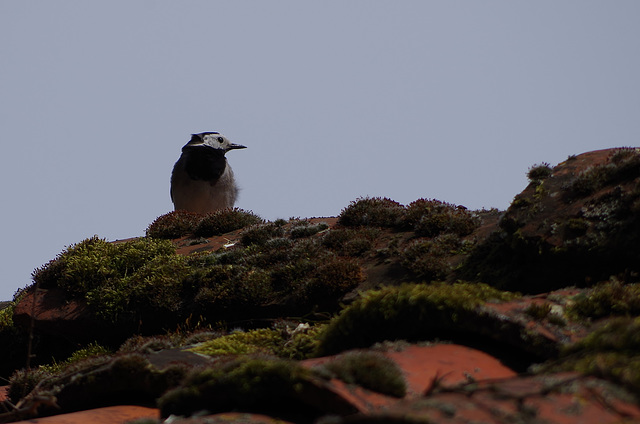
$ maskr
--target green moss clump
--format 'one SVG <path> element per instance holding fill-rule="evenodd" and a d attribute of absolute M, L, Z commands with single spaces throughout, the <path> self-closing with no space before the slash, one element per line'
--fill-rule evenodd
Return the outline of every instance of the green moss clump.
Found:
<path fill-rule="evenodd" d="M 33 278 L 44 288 L 59 287 L 73 297 L 84 297 L 90 305 L 96 316 L 116 322 L 124 315 L 134 314 L 141 309 L 156 309 L 175 312 L 180 304 L 180 280 L 186 276 L 189 271 L 185 258 L 175 254 L 175 246 L 168 240 L 142 238 L 122 243 L 109 243 L 94 236 L 70 247 L 48 264 L 34 272 Z"/>
<path fill-rule="evenodd" d="M 97 287 L 114 278 L 122 278 L 133 273 L 155 258 L 162 257 L 167 257 L 175 254 L 175 247 L 170 241 L 142 238 L 122 243 L 110 243 L 95 236 L 69 247 L 48 264 L 34 271 L 33 278 L 42 288 L 59 287 L 71 294 L 78 295 L 83 294 Z"/>
<path fill-rule="evenodd" d="M 281 408 L 290 410 L 294 408 L 300 395 L 309 385 L 313 372 L 294 362 L 281 359 L 261 357 L 243 357 L 230 361 L 225 361 L 206 369 L 193 371 L 178 388 L 173 389 L 161 397 L 158 402 L 162 418 L 173 414 L 187 416 L 197 411 L 205 409 L 212 413 L 234 410 L 263 412 Z"/>
<path fill-rule="evenodd" d="M 0 380 L 5 380 L 17 369 L 24 366 L 28 342 L 28 334 L 22 329 L 15 325 L 13 318 L 16 305 L 20 302 L 26 292 L 23 288 L 14 293 L 13 301 L 7 302 L 0 306 L 0 337 L 0 369 Z"/>
<path fill-rule="evenodd" d="M 477 317 L 476 307 L 489 299 L 506 300 L 516 298 L 516 294 L 500 291 L 483 284 L 458 283 L 454 284 L 434 283 L 432 284 L 404 284 L 398 287 L 389 287 L 364 293 L 361 298 L 341 311 L 339 315 L 331 321 L 324 332 L 320 336 L 320 340 L 316 355 L 322 356 L 353 348 L 367 347 L 377 342 L 402 339 L 413 340 L 431 336 L 435 333 L 449 333 L 462 330 L 466 327 L 469 331 L 478 331 L 473 327 Z"/>
<path fill-rule="evenodd" d="M 16 303 L 15 301 L 10 302 L 0 309 L 0 331 L 14 327 L 13 326 L 13 315 Z"/>
<path fill-rule="evenodd" d="M 257 329 L 244 332 L 237 332 L 211 339 L 189 349 L 194 352 L 214 357 L 218 356 L 252 354 L 267 354 L 289 359 L 304 359 L 310 356 L 317 344 L 317 335 L 323 326 L 319 325 L 312 327 L 302 325 L 297 328 L 263 329 Z"/>
<path fill-rule="evenodd" d="M 146 230 L 146 236 L 148 237 L 166 239 L 175 239 L 193 233 L 198 224 L 203 217 L 200 214 L 189 212 L 182 210 L 178 210 L 163 215 L 157 218 Z"/>
<path fill-rule="evenodd" d="M 596 330 L 580 341 L 568 347 L 563 351 L 560 360 L 544 365 L 537 371 L 547 372 L 574 371 L 607 379 L 627 387 L 632 393 L 640 393 L 640 317 L 635 318 L 612 318 L 601 324 Z"/>
<path fill-rule="evenodd" d="M 325 234 L 322 239 L 322 245 L 336 252 L 341 255 L 357 257 L 362 256 L 367 252 L 371 250 L 377 237 L 379 236 L 380 230 L 376 228 L 360 227 L 362 228 L 345 228 L 333 229 Z"/>
<path fill-rule="evenodd" d="M 71 354 L 71 355 L 65 362 L 68 364 L 72 364 L 92 357 L 111 354 L 111 350 L 95 342 L 91 343 L 85 347 L 78 350 Z"/>
<path fill-rule="evenodd" d="M 42 381 L 51 377 L 52 373 L 44 367 L 32 369 L 31 370 L 21 369 L 14 372 L 9 379 L 9 387 L 7 393 L 8 398 L 15 404 L 22 398 L 28 394 Z"/>
<path fill-rule="evenodd" d="M 43 389 L 49 390 L 58 398 L 58 403 L 63 410 L 86 408 L 86 409 L 115 404 L 120 402 L 133 403 L 151 403 L 169 389 L 177 386 L 187 373 L 186 367 L 182 365 L 172 365 L 160 370 L 151 365 L 144 356 L 136 354 L 127 354 L 96 363 L 90 360 L 76 365 L 72 372 L 67 371 L 47 382 Z"/>
<path fill-rule="evenodd" d="M 357 199 L 349 204 L 346 208 L 342 210 L 338 218 L 338 224 L 346 226 L 362 226 L 395 227 L 400 223 L 404 216 L 405 212 L 404 206 L 399 203 L 387 198 L 381 198 L 379 197 L 371 198 L 366 197 Z"/>
<path fill-rule="evenodd" d="M 563 236 L 564 240 L 571 240 L 585 235 L 587 232 L 590 226 L 589 222 L 587 220 L 580 218 L 570 218 L 564 223 L 563 228 Z"/>
<path fill-rule="evenodd" d="M 195 294 L 193 301 L 198 308 L 196 312 L 203 313 L 214 308 L 224 309 L 243 306 L 248 307 L 254 307 L 265 304 L 273 300 L 274 294 L 270 274 L 263 270 L 236 265 L 216 265 L 194 271 L 185 279 L 185 286 L 191 286 Z"/>
<path fill-rule="evenodd" d="M 208 237 L 220 235 L 246 227 L 264 222 L 261 218 L 251 212 L 236 208 L 230 209 L 220 210 L 206 215 L 198 224 L 194 231 L 194 235 L 198 237 Z"/>
<path fill-rule="evenodd" d="M 307 221 L 301 221 L 293 226 L 290 231 L 290 237 L 293 239 L 308 237 L 316 234 L 329 228 L 329 226 L 325 223 L 312 224 Z"/>
<path fill-rule="evenodd" d="M 284 236 L 285 231 L 284 230 L 285 221 L 278 221 L 255 225 L 244 230 L 241 235 L 241 243 L 245 246 L 249 246 L 254 245 L 263 246 L 270 240 Z"/>
<path fill-rule="evenodd" d="M 635 179 L 640 176 L 640 150 L 633 148 L 622 148 L 614 151 L 610 156 L 608 162 L 588 169 L 583 172 L 574 179 L 567 187 L 565 200 L 570 201 L 576 198 L 585 197 L 606 186 L 615 184 L 622 181 Z"/>
<path fill-rule="evenodd" d="M 640 315 L 640 284 L 623 284 L 616 280 L 612 280 L 597 285 L 586 293 L 576 296 L 573 302 L 568 308 L 568 312 L 572 315 L 578 318 L 585 318 L 596 319 L 609 316 L 635 316 Z"/>
<path fill-rule="evenodd" d="M 145 337 L 140 335 L 136 335 L 129 338 L 121 344 L 116 353 L 119 354 L 130 354 L 132 353 L 147 354 L 167 349 L 177 348 L 187 344 L 190 337 L 178 331 L 162 335 L 158 335 Z"/>
<path fill-rule="evenodd" d="M 530 316 L 536 320 L 541 321 L 548 317 L 551 312 L 551 304 L 546 302 L 540 304 L 536 303 L 532 303 L 526 308 L 525 313 Z"/>
<path fill-rule="evenodd" d="M 459 237 L 453 234 L 443 234 L 431 240 L 421 240 L 414 242 L 401 253 L 402 265 L 409 270 L 418 278 L 426 281 L 441 280 L 446 279 L 447 276 L 453 269 L 448 260 L 453 256 L 461 252 L 463 244 Z"/>
<path fill-rule="evenodd" d="M 201 354 L 212 356 L 236 355 L 262 353 L 265 354 L 274 354 L 280 346 L 284 344 L 284 339 L 280 331 L 268 329 L 258 329 L 245 332 L 237 332 L 208 341 L 190 349 L 192 351 Z"/>
<path fill-rule="evenodd" d="M 315 324 L 314 326 L 306 329 L 300 329 L 298 328 L 291 331 L 287 331 L 287 337 L 285 337 L 285 343 L 277 349 L 274 353 L 278 356 L 285 358 L 299 360 L 311 358 L 317 348 L 319 341 L 318 336 L 324 329 L 327 324 Z"/>
<path fill-rule="evenodd" d="M 400 398 L 405 396 L 407 387 L 402 371 L 395 362 L 382 354 L 378 352 L 358 351 L 344 353 L 336 359 L 328 362 L 320 367 L 330 372 L 336 378 L 350 384 L 356 384 L 370 390 Z"/>
<path fill-rule="evenodd" d="M 465 208 L 437 200 L 425 199 L 418 199 L 410 204 L 407 208 L 405 219 L 404 218 L 405 225 L 412 227 L 418 236 L 427 237 L 434 237 L 443 233 L 452 233 L 462 237 L 472 233 L 479 225 L 480 221 L 476 216 Z"/>
<path fill-rule="evenodd" d="M 530 167 L 527 173 L 527 177 L 530 182 L 538 184 L 543 180 L 551 176 L 552 172 L 552 169 L 549 163 L 544 162 L 541 164 L 534 165 Z"/>
<path fill-rule="evenodd" d="M 303 295 L 307 302 L 315 299 L 325 303 L 323 300 L 329 300 L 336 301 L 339 297 L 356 288 L 365 279 L 362 269 L 358 263 L 352 260 L 339 258 L 327 258 L 327 260 L 316 268 L 312 273 L 310 278 L 303 287 Z"/>
<path fill-rule="evenodd" d="M 190 272 L 184 257 L 175 255 L 156 257 L 146 263 L 130 275 L 119 279 L 112 279 L 86 293 L 87 302 L 95 309 L 98 316 L 116 322 L 121 314 L 130 315 L 133 311 L 150 310 L 158 312 L 178 312 L 181 307 L 181 280 L 187 276 Z"/>
<path fill-rule="evenodd" d="M 111 353 L 109 349 L 102 346 L 97 343 L 90 343 L 89 345 L 74 352 L 67 359 L 63 361 L 40 366 L 31 370 L 21 369 L 14 372 L 9 381 L 10 385 L 8 394 L 11 400 L 16 402 L 29 393 L 41 382 L 48 379 L 52 379 L 58 374 L 60 374 L 74 365 L 98 357 L 103 357 Z M 108 361 L 103 358 L 100 363 Z"/>

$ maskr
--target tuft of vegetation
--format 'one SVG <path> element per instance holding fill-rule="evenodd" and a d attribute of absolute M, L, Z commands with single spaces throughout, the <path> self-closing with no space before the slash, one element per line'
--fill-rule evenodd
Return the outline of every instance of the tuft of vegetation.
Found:
<path fill-rule="evenodd" d="M 275 294 L 272 287 L 270 276 L 267 272 L 237 265 L 218 264 L 206 268 L 194 270 L 184 281 L 185 286 L 196 295 L 193 298 L 194 306 L 200 307 L 195 310 L 202 313 L 209 309 L 216 308 L 223 310 L 233 307 L 239 307 L 243 306 L 254 307 L 265 304 L 274 299 Z"/>
<path fill-rule="evenodd" d="M 378 228 L 361 227 L 359 228 L 345 228 L 333 229 L 325 234 L 322 239 L 322 245 L 332 250 L 341 255 L 356 257 L 362 256 L 373 248 L 375 241 L 381 232 Z"/>
<path fill-rule="evenodd" d="M 538 184 L 545 179 L 551 176 L 553 171 L 551 166 L 549 163 L 543 162 L 544 163 L 533 165 L 527 172 L 527 177 L 529 181 L 533 183 Z"/>
<path fill-rule="evenodd" d="M 581 198 L 590 195 L 603 187 L 613 185 L 626 180 L 631 180 L 640 177 L 640 150 L 633 148 L 622 148 L 614 151 L 610 156 L 608 162 L 603 164 L 592 167 L 579 174 L 566 188 L 566 200 L 570 201 L 576 198 Z"/>
<path fill-rule="evenodd" d="M 237 355 L 262 353 L 263 354 L 273 354 L 280 346 L 284 344 L 284 339 L 281 333 L 275 330 L 266 329 L 258 329 L 245 332 L 241 331 L 237 332 L 208 341 L 189 350 L 194 352 L 211 356 Z"/>
<path fill-rule="evenodd" d="M 110 349 L 99 344 L 95 342 L 88 344 L 87 346 L 76 351 L 70 355 L 65 362 L 65 364 L 71 364 L 79 362 L 88 358 L 91 358 L 96 356 L 107 355 L 111 353 Z"/>
<path fill-rule="evenodd" d="M 82 294 L 97 288 L 111 280 L 128 276 L 142 268 L 151 261 L 157 258 L 166 258 L 172 256 L 175 252 L 175 247 L 170 241 L 142 238 L 122 243 L 110 243 L 95 236 L 69 247 L 46 265 L 34 271 L 33 278 L 43 288 L 58 287 L 73 295 Z"/>
<path fill-rule="evenodd" d="M 84 297 L 98 317 L 116 322 L 123 315 L 129 315 L 142 308 L 175 312 L 180 304 L 179 287 L 176 283 L 189 272 L 185 258 L 175 255 L 175 246 L 168 240 L 142 238 L 122 243 L 109 243 L 94 236 L 68 248 L 45 266 L 34 271 L 33 278 L 43 288 L 58 287 L 73 297 Z"/>
<path fill-rule="evenodd" d="M 605 317 L 612 316 L 636 316 L 640 315 L 640 284 L 624 284 L 613 278 L 612 280 L 598 284 L 588 291 L 575 297 L 573 302 L 568 308 L 568 312 L 572 315 L 578 318 L 586 318 L 594 320 Z"/>
<path fill-rule="evenodd" d="M 640 210 L 640 151 L 636 149 L 618 149 L 613 151 L 605 162 L 584 170 L 577 176 L 571 163 L 553 178 L 535 186 L 530 186 L 516 198 L 499 223 L 502 231 L 489 235 L 467 258 L 457 277 L 471 280 L 488 281 L 496 287 L 534 293 L 541 293 L 569 285 L 590 286 L 597 282 L 622 273 L 633 275 L 638 273 L 636 249 L 640 239 L 640 221 L 637 217 Z"/>
<path fill-rule="evenodd" d="M 364 197 L 366 198 L 359 198 L 349 204 L 346 208 L 342 210 L 338 218 L 338 223 L 342 225 L 350 227 L 357 226 L 373 226 L 394 228 L 400 223 L 404 216 L 405 212 L 404 206 L 397 202 L 387 198 L 374 197 L 374 198 Z"/>
<path fill-rule="evenodd" d="M 569 218 L 564 224 L 562 228 L 563 232 L 562 233 L 564 240 L 571 240 L 585 235 L 589 229 L 590 225 L 588 221 L 582 218 Z"/>
<path fill-rule="evenodd" d="M 22 398 L 28 394 L 42 381 L 52 377 L 52 373 L 44 367 L 40 367 L 31 370 L 23 369 L 16 370 L 9 379 L 9 386 L 7 391 L 7 395 L 11 402 L 15 404 Z"/>
<path fill-rule="evenodd" d="M 169 391 L 159 399 L 158 404 L 163 418 L 172 415 L 188 416 L 203 409 L 213 413 L 235 410 L 251 412 L 263 412 L 277 410 L 291 411 L 302 402 L 313 401 L 313 396 L 304 397 L 301 395 L 314 387 L 313 380 L 318 378 L 314 372 L 292 361 L 267 357 L 243 357 L 234 360 L 219 362 L 212 367 L 191 372 L 179 387 Z M 306 405 L 305 409 L 312 410 L 313 405 Z"/>
<path fill-rule="evenodd" d="M 13 315 L 16 303 L 17 302 L 13 301 L 9 302 L 0 309 L 0 331 L 13 327 Z"/>
<path fill-rule="evenodd" d="M 191 336 L 185 337 L 179 332 L 177 331 L 162 335 L 147 336 L 135 335 L 127 339 L 121 344 L 116 353 L 119 354 L 130 354 L 134 353 L 141 354 L 147 354 L 156 352 L 162 350 L 176 348 L 188 344 L 188 341 Z M 199 333 L 195 332 L 194 335 Z"/>
<path fill-rule="evenodd" d="M 302 292 L 305 299 L 337 299 L 341 296 L 354 289 L 363 281 L 365 277 L 361 267 L 357 262 L 348 259 L 336 258 L 328 258 L 326 262 L 320 265 L 312 272 L 311 277 L 302 288 Z"/>
<path fill-rule="evenodd" d="M 241 234 L 241 243 L 245 246 L 249 246 L 253 245 L 264 246 L 266 243 L 275 238 L 279 238 L 283 237 L 285 233 L 284 226 L 287 221 L 280 220 L 278 221 L 255 225 L 244 230 Z"/>
<path fill-rule="evenodd" d="M 619 317 L 610 319 L 601 324 L 596 330 L 580 341 L 568 347 L 563 351 L 560 360 L 540 366 L 539 372 L 552 372 L 573 371 L 606 379 L 617 383 L 627 388 L 633 393 L 640 393 L 640 341 L 640 317 L 632 318 L 623 318 Z"/>
<path fill-rule="evenodd" d="M 59 362 L 55 362 L 32 369 L 28 370 L 24 369 L 16 370 L 11 377 L 9 381 L 10 384 L 8 394 L 9 398 L 16 402 L 23 397 L 32 391 L 37 385 L 46 380 L 54 378 L 57 374 L 61 374 L 72 366 L 97 357 L 103 357 L 100 362 L 106 361 L 106 355 L 111 354 L 110 350 L 96 343 L 90 343 L 89 345 L 74 352 L 66 360 Z"/>
<path fill-rule="evenodd" d="M 369 351 L 352 351 L 344 354 L 322 365 L 321 368 L 327 371 L 335 378 L 337 378 L 349 384 L 356 384 L 367 389 L 388 395 L 400 398 L 404 397 L 406 393 L 407 387 L 402 371 L 394 361 L 379 352 Z"/>
<path fill-rule="evenodd" d="M 251 212 L 237 208 L 221 210 L 208 214 L 200 221 L 194 231 L 195 237 L 208 237 L 220 235 L 246 227 L 264 222 L 261 218 Z"/>
<path fill-rule="evenodd" d="M 413 228 L 417 236 L 428 237 L 434 237 L 444 233 L 452 233 L 462 237 L 470 234 L 479 226 L 480 222 L 477 216 L 463 207 L 432 199 L 418 199 L 410 204 L 407 208 L 404 220 L 405 225 Z"/>
<path fill-rule="evenodd" d="M 281 328 L 265 329 L 267 328 L 236 332 L 206 341 L 190 349 L 193 352 L 214 357 L 231 355 L 252 354 L 267 354 L 289 359 L 304 359 L 310 356 L 317 343 L 316 337 L 322 326 L 309 327 L 308 325 L 301 324 L 294 328 L 285 326 Z"/>
<path fill-rule="evenodd" d="M 182 210 L 178 210 L 163 215 L 157 218 L 146 230 L 146 236 L 148 237 L 166 239 L 174 239 L 182 237 L 189 234 L 192 234 L 202 218 L 202 215 Z"/>
<path fill-rule="evenodd" d="M 547 302 L 542 303 L 532 303 L 526 308 L 525 313 L 530 316 L 537 321 L 541 321 L 547 318 L 551 312 L 551 305 Z"/>
<path fill-rule="evenodd" d="M 0 357 L 0 380 L 6 380 L 14 370 L 23 366 L 25 361 L 24 355 L 27 350 L 28 340 L 28 335 L 20 327 L 15 325 L 13 317 L 16 305 L 22 300 L 26 293 L 26 289 L 19 289 L 14 295 L 12 301 L 0 303 L 0 347 Z"/>
<path fill-rule="evenodd" d="M 347 227 L 371 226 L 392 228 L 398 230 L 413 229 L 418 237 L 433 237 L 446 233 L 451 233 L 461 236 L 469 235 L 479 226 L 480 221 L 477 215 L 469 211 L 464 207 L 451 204 L 433 199 L 418 199 L 405 207 L 399 203 L 389 199 L 379 198 L 360 198 L 353 202 L 341 212 L 338 223 Z"/>
<path fill-rule="evenodd" d="M 81 407 L 90 408 L 118 402 L 135 403 L 152 403 L 165 392 L 169 389 L 177 386 L 187 373 L 187 368 L 183 365 L 170 365 L 162 369 L 152 366 L 144 356 L 136 354 L 129 354 L 105 359 L 104 357 L 88 360 L 74 366 L 73 372 L 66 372 L 47 381 L 42 388 L 55 395 L 62 410 L 76 410 Z"/>
<path fill-rule="evenodd" d="M 290 238 L 295 239 L 309 237 L 325 230 L 329 228 L 327 224 L 322 222 L 317 224 L 312 224 L 307 221 L 300 221 L 290 229 Z"/>
<path fill-rule="evenodd" d="M 68 248 L 55 259 L 34 273 L 34 279 L 44 288 L 59 287 L 73 297 L 85 299 L 98 320 L 104 322 L 128 323 L 133 326 L 143 321 L 156 326 L 152 331 L 174 326 L 191 313 L 213 319 L 244 319 L 270 304 L 280 304 L 292 313 L 314 305 L 335 310 L 341 297 L 363 281 L 364 277 L 360 264 L 351 259 L 339 257 L 323 246 L 320 238 L 266 238 L 265 233 L 287 235 L 281 222 L 254 226 L 244 232 L 243 239 L 249 245 L 225 251 L 185 256 L 175 254 L 175 247 L 169 240 L 143 238 L 122 243 L 110 243 L 96 237 L 90 238 Z"/>
<path fill-rule="evenodd" d="M 473 331 L 486 332 L 491 330 L 475 328 L 475 324 L 479 323 L 477 307 L 489 299 L 506 300 L 517 298 L 517 294 L 500 291 L 483 284 L 458 283 L 454 284 L 433 283 L 431 284 L 407 284 L 365 292 L 362 297 L 341 311 L 337 317 L 331 320 L 327 327 L 320 335 L 320 342 L 315 355 L 322 356 L 339 352 L 347 349 L 368 347 L 377 342 L 404 339 L 409 340 L 422 339 L 439 334 L 449 334 L 453 331 Z"/>
<path fill-rule="evenodd" d="M 441 280 L 445 279 L 453 269 L 449 261 L 451 257 L 460 253 L 465 249 L 465 243 L 462 242 L 459 237 L 453 234 L 443 234 L 431 240 L 419 240 L 410 245 L 401 253 L 402 265 L 413 273 L 418 278 L 425 281 Z"/>

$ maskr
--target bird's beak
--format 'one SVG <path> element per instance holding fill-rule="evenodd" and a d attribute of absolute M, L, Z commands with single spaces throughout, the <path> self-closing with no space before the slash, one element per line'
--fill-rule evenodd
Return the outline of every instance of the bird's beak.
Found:
<path fill-rule="evenodd" d="M 227 150 L 239 149 L 243 149 L 247 147 L 246 146 L 233 143 L 231 143 Z"/>

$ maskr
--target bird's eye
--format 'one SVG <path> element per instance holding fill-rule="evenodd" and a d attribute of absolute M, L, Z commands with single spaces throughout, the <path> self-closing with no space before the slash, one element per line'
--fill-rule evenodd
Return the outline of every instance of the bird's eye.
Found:
<path fill-rule="evenodd" d="M 217 139 L 221 144 L 224 140 L 224 138 L 222 137 L 218 137 Z"/>

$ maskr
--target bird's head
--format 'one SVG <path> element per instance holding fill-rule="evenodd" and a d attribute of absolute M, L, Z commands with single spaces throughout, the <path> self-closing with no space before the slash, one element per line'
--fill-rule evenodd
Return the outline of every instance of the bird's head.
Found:
<path fill-rule="evenodd" d="M 230 150 L 247 148 L 245 146 L 233 143 L 220 133 L 216 132 L 202 132 L 204 133 L 193 134 L 191 139 L 183 148 L 183 152 L 185 149 L 205 147 L 213 149 L 224 154 Z"/>

